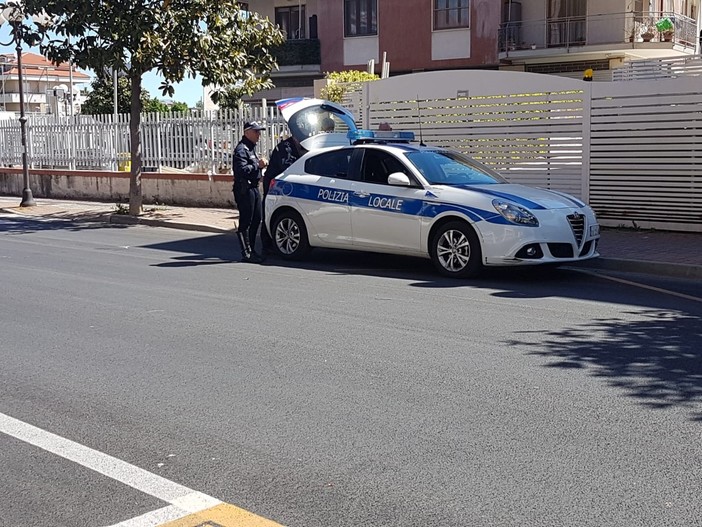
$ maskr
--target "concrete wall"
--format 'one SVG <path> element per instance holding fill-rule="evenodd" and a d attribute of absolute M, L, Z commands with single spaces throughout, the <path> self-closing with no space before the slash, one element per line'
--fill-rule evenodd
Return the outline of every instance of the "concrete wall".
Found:
<path fill-rule="evenodd" d="M 35 198 L 46 198 L 80 200 L 88 200 L 126 203 L 129 199 L 130 174 L 126 172 L 53 170 L 30 170 L 30 187 Z M 144 203 L 154 203 L 174 205 L 214 207 L 233 207 L 232 182 L 232 175 L 216 175 L 209 177 L 205 174 L 188 174 L 146 173 L 142 176 L 142 192 Z M 23 188 L 22 170 L 18 168 L 0 168 L 0 194 L 7 195 L 21 196 Z"/>

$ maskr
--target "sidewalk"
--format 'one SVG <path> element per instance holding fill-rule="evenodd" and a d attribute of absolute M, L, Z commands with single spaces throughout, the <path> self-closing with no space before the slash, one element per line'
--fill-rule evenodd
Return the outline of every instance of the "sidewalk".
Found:
<path fill-rule="evenodd" d="M 601 257 L 577 265 L 583 267 L 626 271 L 702 280 L 702 233 L 687 233 L 625 229 L 603 229 L 599 247 Z M 29 216 L 36 216 L 60 220 L 104 222 L 123 224 L 138 224 L 217 233 L 232 233 L 236 227 L 239 212 L 235 209 L 180 207 L 165 205 L 145 205 L 143 215 L 137 218 L 118 213 L 117 204 L 107 203 L 35 199 L 36 207 L 19 207 L 20 197 L 10 196 L 0 196 L 0 211 Z"/>

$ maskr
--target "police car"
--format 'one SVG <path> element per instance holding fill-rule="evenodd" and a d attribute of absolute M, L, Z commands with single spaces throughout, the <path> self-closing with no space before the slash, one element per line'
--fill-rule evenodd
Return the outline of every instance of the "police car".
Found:
<path fill-rule="evenodd" d="M 301 259 L 314 247 L 379 252 L 430 258 L 440 274 L 452 277 L 472 277 L 488 266 L 515 266 L 568 263 L 598 257 L 599 226 L 593 210 L 580 200 L 564 193 L 509 183 L 495 171 L 458 152 L 416 144 L 413 132 L 357 130 L 351 114 L 339 106 L 317 100 L 303 100 L 292 104 L 283 114 L 289 122 L 319 122 L 322 116 L 334 117 L 347 131 L 331 137 L 292 125 L 291 129 L 309 151 L 272 182 L 265 204 L 265 222 L 280 256 L 290 259 Z"/>

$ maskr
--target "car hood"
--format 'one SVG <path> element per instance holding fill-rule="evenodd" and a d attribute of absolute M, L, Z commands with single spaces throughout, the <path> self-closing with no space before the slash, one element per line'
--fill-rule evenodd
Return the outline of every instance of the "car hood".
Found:
<path fill-rule="evenodd" d="M 347 109 L 333 102 L 321 99 L 299 97 L 277 100 L 276 104 L 291 133 L 307 151 L 311 151 L 327 147 L 349 145 L 349 140 L 346 133 L 350 130 L 358 130 L 353 114 Z M 328 133 L 322 132 L 318 125 L 322 117 L 332 117 L 337 124 L 334 132 Z"/>
<path fill-rule="evenodd" d="M 484 194 L 485 196 L 494 199 L 503 199 L 532 210 L 545 209 L 549 209 L 582 208 L 586 206 L 582 201 L 565 193 L 517 184 L 493 184 L 489 185 L 470 185 L 459 187 L 450 187 L 460 193 L 467 192 Z"/>

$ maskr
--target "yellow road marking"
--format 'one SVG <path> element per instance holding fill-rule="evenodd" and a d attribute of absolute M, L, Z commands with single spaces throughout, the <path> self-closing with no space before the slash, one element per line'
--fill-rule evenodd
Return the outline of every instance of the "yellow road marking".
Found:
<path fill-rule="evenodd" d="M 283 527 L 282 525 L 273 521 L 257 515 L 233 505 L 225 503 L 168 523 L 162 524 L 158 527 Z"/>

